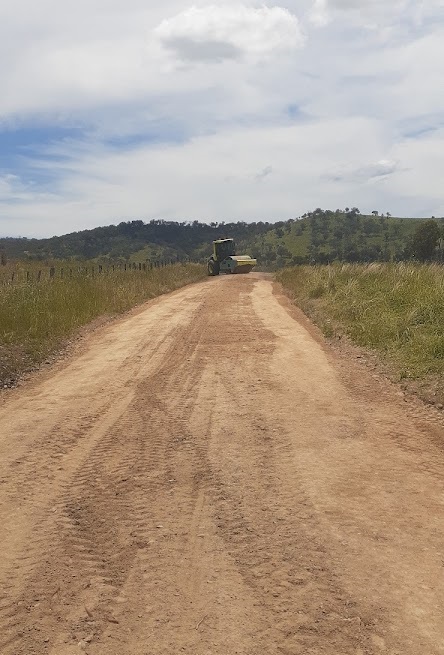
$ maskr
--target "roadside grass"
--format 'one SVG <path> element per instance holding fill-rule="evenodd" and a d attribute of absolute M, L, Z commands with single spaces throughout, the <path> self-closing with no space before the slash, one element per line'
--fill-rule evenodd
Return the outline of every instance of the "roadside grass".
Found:
<path fill-rule="evenodd" d="M 147 300 L 204 278 L 206 274 L 205 266 L 196 264 L 178 264 L 145 271 L 133 270 L 111 270 L 97 274 L 74 273 L 71 277 L 44 279 L 37 283 L 35 276 L 29 281 L 0 284 L 0 382 L 3 386 L 11 384 L 20 373 L 41 363 L 79 329 L 100 316 L 119 314 Z M 9 271 L 2 270 L 4 278 L 11 280 L 12 264 Z"/>
<path fill-rule="evenodd" d="M 401 379 L 422 379 L 428 376 L 444 376 L 444 267 L 436 265 L 374 263 L 367 265 L 356 265 L 352 264 L 310 267 L 306 266 L 285 269 L 277 273 L 277 279 L 290 293 L 298 305 L 317 322 L 327 336 L 333 336 L 338 333 L 345 334 L 358 345 L 381 353 L 393 363 Z"/>

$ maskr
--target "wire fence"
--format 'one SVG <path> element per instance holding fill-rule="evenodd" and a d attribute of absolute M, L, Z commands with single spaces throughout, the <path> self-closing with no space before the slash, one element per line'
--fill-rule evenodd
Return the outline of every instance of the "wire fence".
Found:
<path fill-rule="evenodd" d="M 165 259 L 153 261 L 110 264 L 105 265 L 101 264 L 52 266 L 22 268 L 22 267 L 8 265 L 4 266 L 0 266 L 0 285 L 18 284 L 25 283 L 35 283 L 84 276 L 93 277 L 118 273 L 134 272 L 145 273 L 154 269 L 163 268 L 168 266 L 181 265 L 193 263 L 198 264 L 203 262 L 193 259 Z"/>

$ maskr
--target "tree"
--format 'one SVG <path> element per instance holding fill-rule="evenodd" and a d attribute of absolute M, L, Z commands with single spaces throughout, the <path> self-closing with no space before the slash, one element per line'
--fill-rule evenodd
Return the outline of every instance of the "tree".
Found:
<path fill-rule="evenodd" d="M 432 220 L 428 220 L 419 222 L 411 238 L 409 250 L 412 256 L 421 261 L 428 261 L 432 259 L 435 253 L 441 235 L 439 227 L 437 222 Z"/>
<path fill-rule="evenodd" d="M 276 247 L 276 251 L 277 255 L 286 258 L 291 258 L 291 252 L 285 247 L 280 244 L 279 243 Z"/>

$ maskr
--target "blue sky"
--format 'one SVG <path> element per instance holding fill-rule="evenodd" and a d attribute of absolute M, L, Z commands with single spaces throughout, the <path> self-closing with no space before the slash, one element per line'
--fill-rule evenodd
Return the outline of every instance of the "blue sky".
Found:
<path fill-rule="evenodd" d="M 0 76 L 3 88 L 0 98 L 0 235 L 48 236 L 128 219 L 279 220 L 295 217 L 318 206 L 334 209 L 349 206 L 407 216 L 444 216 L 444 0 L 284 0 L 275 2 L 218 2 L 165 0 L 152 8 L 143 0 L 39 0 L 18 0 L 0 5 Z"/>

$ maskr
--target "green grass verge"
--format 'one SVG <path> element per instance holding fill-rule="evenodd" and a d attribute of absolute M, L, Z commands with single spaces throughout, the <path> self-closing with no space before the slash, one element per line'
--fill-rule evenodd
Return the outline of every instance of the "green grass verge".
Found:
<path fill-rule="evenodd" d="M 352 265 L 306 266 L 284 269 L 277 274 L 277 278 L 289 292 L 306 313 L 310 314 L 328 337 L 339 331 L 349 336 L 356 344 L 382 353 L 393 362 L 401 378 L 423 379 L 427 376 L 444 376 L 444 267 L 437 265 L 387 264 Z"/>
<path fill-rule="evenodd" d="M 206 267 L 195 264 L 179 264 L 145 271 L 109 271 L 94 275 L 76 274 L 70 277 L 42 281 L 18 282 L 0 285 L 0 385 L 9 384 L 22 372 L 40 363 L 59 347 L 80 328 L 100 316 L 119 314 L 147 300 L 204 278 L 206 274 Z"/>

